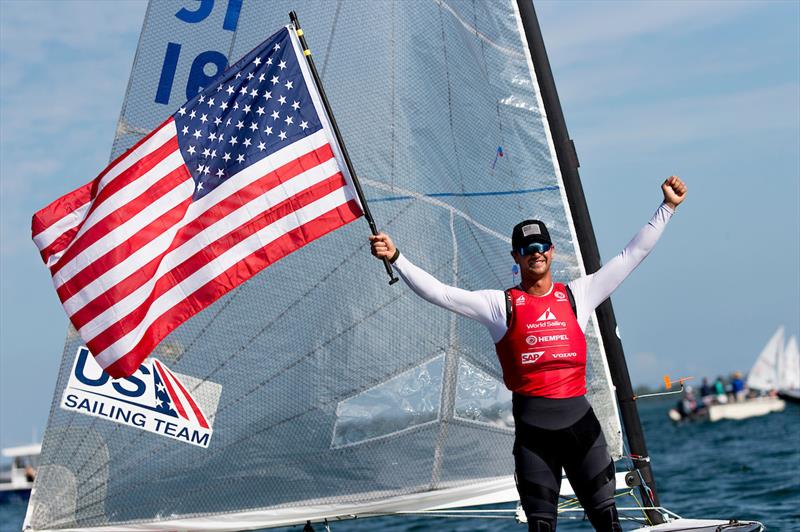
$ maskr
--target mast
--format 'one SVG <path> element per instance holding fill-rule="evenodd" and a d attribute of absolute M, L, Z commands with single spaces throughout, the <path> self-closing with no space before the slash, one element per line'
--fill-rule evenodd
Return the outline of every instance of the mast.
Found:
<path fill-rule="evenodd" d="M 574 223 L 586 273 L 593 273 L 601 267 L 600 256 L 578 171 L 579 164 L 573 141 L 570 139 L 532 0 L 517 0 L 523 27 L 532 58 L 567 197 Z M 660 506 L 650 465 L 649 457 L 621 342 L 616 333 L 617 325 L 610 299 L 595 309 L 613 383 L 615 387 L 621 415 L 634 466 L 644 481 L 644 485 L 640 486 L 641 495 L 647 506 Z M 648 510 L 647 515 L 653 524 L 663 523 L 664 519 L 658 511 Z"/>

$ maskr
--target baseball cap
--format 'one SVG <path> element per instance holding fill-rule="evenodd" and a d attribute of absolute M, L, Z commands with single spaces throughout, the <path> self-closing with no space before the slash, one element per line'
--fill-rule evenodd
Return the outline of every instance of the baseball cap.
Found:
<path fill-rule="evenodd" d="M 549 233 L 544 223 L 538 220 L 526 220 L 514 226 L 512 233 L 512 248 L 516 250 L 526 246 L 531 243 L 538 242 L 552 244 Z"/>

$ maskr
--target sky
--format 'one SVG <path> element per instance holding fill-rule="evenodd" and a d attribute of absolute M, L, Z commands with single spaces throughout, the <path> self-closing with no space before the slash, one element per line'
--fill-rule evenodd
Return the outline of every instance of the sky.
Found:
<path fill-rule="evenodd" d="M 578 151 L 582 180 L 603 260 L 616 255 L 660 203 L 660 182 L 671 173 L 684 178 L 690 194 L 671 222 L 656 249 L 612 298 L 634 384 L 658 385 L 663 375 L 703 377 L 748 370 L 766 342 L 781 323 L 795 336 L 800 328 L 800 1 L 698 1 L 574 2 L 535 2 L 568 127 Z M 144 1 L 0 1 L 0 447 L 26 443 L 44 433 L 68 323 L 30 236 L 30 217 L 36 210 L 92 178 L 107 164 L 146 6 Z"/>

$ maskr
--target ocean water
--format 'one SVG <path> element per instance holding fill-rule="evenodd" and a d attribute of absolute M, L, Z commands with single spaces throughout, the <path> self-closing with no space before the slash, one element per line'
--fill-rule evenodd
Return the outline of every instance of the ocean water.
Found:
<path fill-rule="evenodd" d="M 682 517 L 727 519 L 732 518 L 760 520 L 771 531 L 800 531 L 800 405 L 788 405 L 784 412 L 746 420 L 672 425 L 666 415 L 674 400 L 642 399 L 639 406 L 662 504 Z M 441 531 L 466 532 L 493 531 L 525 531 L 525 527 L 510 519 L 494 520 L 406 516 L 363 519 L 331 523 L 332 532 L 366 531 L 399 532 Z M 0 532 L 21 530 L 25 512 L 25 504 L 0 505 Z M 592 530 L 587 521 L 571 521 L 559 519 L 559 531 Z M 277 530 L 299 532 L 303 528 L 297 526 Z M 316 530 L 320 532 L 325 528 L 317 525 Z M 636 527 L 626 524 L 626 530 Z"/>

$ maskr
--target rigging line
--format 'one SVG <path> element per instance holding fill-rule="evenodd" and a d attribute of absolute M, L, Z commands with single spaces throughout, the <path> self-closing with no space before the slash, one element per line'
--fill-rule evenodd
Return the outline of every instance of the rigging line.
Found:
<path fill-rule="evenodd" d="M 433 464 L 431 478 L 431 489 L 436 489 L 439 484 L 443 459 L 442 455 L 444 446 L 447 439 L 449 422 L 453 419 L 454 411 L 455 390 L 458 365 L 457 330 L 457 316 L 454 312 L 450 316 L 448 345 L 444 355 L 441 380 L 440 403 L 438 416 L 439 422 L 438 432 L 434 448 Z M 450 229 L 452 240 L 452 286 L 458 286 L 458 242 L 455 231 L 455 214 L 450 210 Z"/>
<path fill-rule="evenodd" d="M 115 150 L 119 135 L 120 127 L 126 123 L 125 116 L 128 104 L 128 98 L 130 94 L 134 76 L 132 72 L 129 78 L 125 93 L 125 96 L 118 120 L 116 129 L 117 133 L 114 140 L 109 160 L 109 166 L 115 158 Z M 139 53 L 142 48 L 142 43 L 145 33 L 145 27 L 151 14 L 150 12 L 154 2 L 148 2 L 145 14 L 143 27 L 138 41 L 136 51 L 132 65 L 131 71 L 136 67 L 139 57 Z"/>
<path fill-rule="evenodd" d="M 232 57 L 236 41 L 238 34 L 238 30 L 239 26 L 237 22 L 236 28 L 233 32 L 227 56 L 227 61 L 228 65 L 224 68 L 222 72 L 217 72 L 218 76 L 228 69 L 231 64 L 231 57 Z"/>
<path fill-rule="evenodd" d="M 314 349 L 306 353 L 290 364 L 286 365 L 281 372 L 276 373 L 264 380 L 245 394 L 217 411 L 217 415 L 228 408 L 236 405 L 239 401 L 268 384 L 285 372 L 306 361 L 308 357 L 322 350 L 335 340 L 341 337 L 382 310 L 399 300 L 403 296 L 395 296 L 385 302 Z M 256 431 L 250 433 L 236 440 L 230 442 L 215 449 L 215 453 L 207 455 L 206 459 L 196 460 L 192 462 L 191 468 L 172 470 L 171 475 L 176 476 L 186 471 L 194 470 L 206 463 L 213 458 L 223 455 L 225 450 L 260 434 L 265 433 L 286 423 L 300 418 L 308 413 L 319 409 L 319 405 L 315 405 Z M 115 471 L 116 476 L 141 467 L 140 456 L 131 466 Z M 81 507 L 82 510 L 106 502 L 113 490 L 108 490 L 105 499 L 99 500 Z M 195 493 L 210 490 L 217 490 L 218 486 L 212 483 L 205 488 L 194 488 Z M 81 495 L 85 498 L 101 488 L 100 484 L 93 489 Z M 338 401 L 338 398 L 320 404 L 326 406 Z M 354 388 L 344 393 L 353 394 L 359 388 Z M 160 450 L 155 448 L 149 452 L 152 456 Z M 117 492 L 127 490 L 123 484 Z M 154 494 L 161 499 L 166 499 L 163 495 Z M 87 517 L 99 516 L 103 514 L 96 514 Z M 174 497 L 181 497 L 180 493 Z"/>
<path fill-rule="evenodd" d="M 635 494 L 633 489 L 630 490 L 630 495 L 639 507 L 644 517 L 645 523 L 647 525 L 651 525 L 653 524 L 649 518 L 647 513 L 643 505 L 639 500 Z"/>
<path fill-rule="evenodd" d="M 480 39 L 501 52 L 517 58 L 524 58 L 524 54 L 516 50 L 501 45 L 495 42 L 486 35 L 480 32 L 466 21 L 452 8 L 443 0 L 433 0 L 441 7 L 445 9 L 463 26 L 470 31 L 475 33 Z"/>
<path fill-rule="evenodd" d="M 326 69 L 331 53 L 332 45 L 339 16 L 341 8 L 342 2 L 341 0 L 336 2 L 336 7 L 330 32 L 330 37 L 327 44 L 326 49 L 325 55 L 320 73 L 320 78 L 324 80 Z"/>
<path fill-rule="evenodd" d="M 488 68 L 488 64 L 486 60 L 485 45 L 484 41 L 480 38 L 480 34 L 478 30 L 477 8 L 476 4 L 476 0 L 472 0 L 472 9 L 474 30 L 473 32 L 478 39 L 480 44 L 481 51 L 482 65 L 482 71 L 484 80 L 488 82 L 489 81 Z M 488 84 L 491 86 L 489 82 Z"/>
<path fill-rule="evenodd" d="M 507 236 L 496 231 L 482 224 L 463 211 L 447 203 L 436 198 L 437 194 L 424 194 L 416 192 L 410 189 L 405 189 L 397 187 L 390 188 L 386 183 L 362 176 L 360 177 L 361 182 L 383 191 L 392 192 L 399 192 L 403 195 L 402 199 L 415 199 L 453 212 L 458 216 L 482 231 L 510 245 L 512 240 Z M 572 267 L 577 267 L 577 258 L 566 255 L 559 259 Z M 539 192 L 553 190 L 559 190 L 559 187 L 543 187 L 539 189 L 530 189 L 524 192 Z M 472 194 L 481 195 L 495 195 L 495 193 L 487 192 L 481 192 L 477 193 L 464 193 L 464 195 Z M 456 195 L 456 193 L 443 193 L 440 195 Z"/>
<path fill-rule="evenodd" d="M 560 190 L 557 186 L 547 186 L 535 188 L 497 191 L 473 192 L 452 192 L 438 193 L 420 194 L 419 196 L 433 198 L 446 197 L 476 197 L 497 196 L 516 195 Z M 395 196 L 389 196 L 370 198 L 368 202 L 385 202 L 415 199 L 419 197 L 414 195 L 399 195 Z"/>
<path fill-rule="evenodd" d="M 489 77 L 488 71 L 489 69 L 488 62 L 486 58 L 486 49 L 485 41 L 480 38 L 480 32 L 478 31 L 477 0 L 472 0 L 473 15 L 474 33 L 479 39 L 481 50 L 481 54 L 483 66 L 484 79 L 488 81 Z M 500 142 L 500 146 L 505 146 L 503 126 L 500 110 L 500 100 L 495 99 L 495 111 L 499 132 Z M 512 165 L 507 165 L 509 170 L 510 177 L 513 183 L 514 175 Z M 494 165 L 491 172 L 494 174 Z M 491 83 L 487 84 L 491 87 Z"/>
<path fill-rule="evenodd" d="M 391 97 L 390 144 L 391 148 L 390 167 L 391 171 L 390 176 L 390 187 L 394 188 L 396 157 L 396 67 L 396 54 L 397 46 L 395 33 L 396 29 L 396 15 L 395 11 L 396 7 L 396 2 L 391 2 L 391 33 L 390 42 L 391 52 L 390 75 Z"/>
<path fill-rule="evenodd" d="M 474 220 L 471 216 L 460 210 L 444 202 L 432 197 L 417 193 L 409 189 L 400 189 L 395 186 L 395 189 L 415 199 L 420 200 L 426 203 L 447 209 L 452 211 L 458 216 L 475 226 L 482 231 L 495 237 L 506 243 L 510 244 L 512 239 Z M 361 182 L 382 190 L 393 192 L 385 183 L 361 176 Z"/>
<path fill-rule="evenodd" d="M 476 245 L 481 256 L 484 260 L 487 266 L 489 266 L 488 270 L 490 271 L 495 278 L 497 283 L 497 286 L 501 287 L 505 286 L 503 282 L 496 272 L 495 268 L 492 268 L 488 256 L 484 251 L 482 246 L 474 231 L 472 225 L 467 225 L 467 230 L 468 230 Z"/>
<path fill-rule="evenodd" d="M 223 303 L 219 305 L 212 317 L 209 320 L 207 325 L 202 327 L 198 334 L 187 344 L 183 352 L 185 353 L 191 351 L 198 340 L 205 334 L 220 315 L 236 298 L 245 285 L 246 284 L 240 284 L 233 289 L 230 293 L 230 296 Z M 204 381 L 199 382 L 191 391 L 192 391 Z M 179 360 L 184 355 L 182 355 L 177 359 Z"/>
<path fill-rule="evenodd" d="M 447 85 L 448 117 L 450 134 L 453 147 L 453 154 L 455 157 L 455 164 L 458 174 L 458 181 L 462 192 L 465 192 L 464 183 L 464 178 L 461 166 L 461 159 L 459 156 L 458 144 L 456 137 L 453 121 L 453 104 L 452 85 L 450 77 L 450 73 L 447 43 L 444 20 L 441 3 L 439 3 L 439 15 L 442 44 L 443 59 L 445 74 Z"/>
<path fill-rule="evenodd" d="M 222 368 L 233 358 L 244 352 L 260 336 L 303 300 L 321 284 L 351 260 L 363 248 L 356 248 L 318 282 L 297 298 L 275 318 L 269 322 L 243 345 L 238 352 L 235 352 L 222 361 L 208 374 L 197 382 L 189 391 L 194 391 Z M 410 203 L 401 209 L 386 223 L 390 226 L 414 204 Z M 93 454 L 89 454 L 78 470 L 82 470 L 88 463 L 102 448 L 102 444 L 95 447 Z M 123 451 L 147 434 L 143 431 L 135 437 L 131 438 L 126 445 L 121 448 L 119 452 Z M 122 429 L 124 425 L 116 424 L 108 436 L 110 436 Z M 89 428 L 93 427 L 98 418 L 93 418 Z M 70 423 L 79 414 L 73 413 L 70 419 Z M 89 478 L 101 470 L 102 466 L 91 474 Z M 159 447 L 164 447 L 170 442 L 166 441 Z M 74 456 L 79 446 L 70 458 L 70 463 Z M 210 327 L 210 322 L 206 327 Z M 83 433 L 85 438 L 87 433 Z"/>

